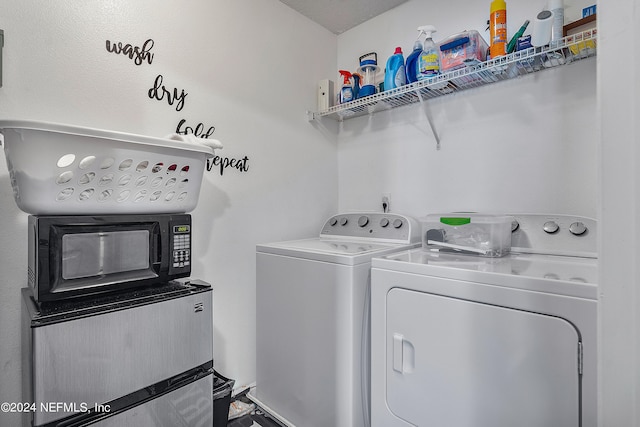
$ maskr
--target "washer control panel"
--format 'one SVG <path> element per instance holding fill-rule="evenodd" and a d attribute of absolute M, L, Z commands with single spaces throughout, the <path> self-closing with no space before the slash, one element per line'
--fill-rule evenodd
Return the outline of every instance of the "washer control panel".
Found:
<path fill-rule="evenodd" d="M 415 220 L 409 217 L 403 215 L 388 213 L 349 213 L 334 215 L 326 221 L 320 233 L 320 237 L 344 237 L 373 239 L 401 243 L 415 243 L 420 241 L 420 233 L 419 226 Z"/>
<path fill-rule="evenodd" d="M 511 214 L 514 218 L 512 225 L 512 252 L 548 254 L 553 255 L 564 255 L 597 258 L 597 221 L 591 218 L 566 215 L 524 214 Z"/>

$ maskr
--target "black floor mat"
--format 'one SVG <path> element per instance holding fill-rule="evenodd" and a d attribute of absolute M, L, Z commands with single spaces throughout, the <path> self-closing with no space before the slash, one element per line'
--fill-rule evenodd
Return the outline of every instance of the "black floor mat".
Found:
<path fill-rule="evenodd" d="M 229 427 L 248 427 L 252 426 L 254 422 L 258 424 L 262 427 L 285 427 L 277 421 L 266 414 L 258 408 L 252 413 L 230 421 L 227 425 Z"/>
<path fill-rule="evenodd" d="M 256 409 L 251 413 L 229 421 L 226 427 L 248 427 L 252 426 L 254 422 L 262 427 L 286 427 L 268 414 L 256 405 Z M 234 397 L 234 400 L 240 400 L 246 403 L 252 403 L 250 399 L 246 396 L 247 390 Z"/>

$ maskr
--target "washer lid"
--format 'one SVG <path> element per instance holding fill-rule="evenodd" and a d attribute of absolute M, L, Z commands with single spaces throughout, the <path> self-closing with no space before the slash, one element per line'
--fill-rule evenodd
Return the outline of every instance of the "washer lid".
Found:
<path fill-rule="evenodd" d="M 258 245 L 259 251 L 263 252 L 280 253 L 284 251 L 293 252 L 308 252 L 350 256 L 361 255 L 386 250 L 390 247 L 395 247 L 396 245 L 343 240 L 310 238 L 308 239 L 281 242 L 262 245 Z"/>
<path fill-rule="evenodd" d="M 310 239 L 312 240 L 293 242 L 287 246 L 291 249 L 343 255 L 360 255 L 387 249 L 390 245 L 380 244 L 376 244 L 364 242 L 352 241 L 316 239 Z"/>
<path fill-rule="evenodd" d="M 306 239 L 280 242 L 260 245 L 257 245 L 257 252 L 297 257 L 307 259 L 345 264 L 355 264 L 363 262 L 368 262 L 373 256 L 381 256 L 389 253 L 395 251 L 417 246 L 415 245 L 405 245 L 393 244 L 371 243 L 365 241 L 333 239 L 312 238 Z"/>

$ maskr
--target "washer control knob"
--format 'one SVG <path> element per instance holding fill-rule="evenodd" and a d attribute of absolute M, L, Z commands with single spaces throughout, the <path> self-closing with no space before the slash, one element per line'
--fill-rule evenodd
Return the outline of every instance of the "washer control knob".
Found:
<path fill-rule="evenodd" d="M 389 224 L 389 220 L 386 218 L 382 218 L 380 221 L 380 226 L 383 228 L 387 227 Z"/>
<path fill-rule="evenodd" d="M 403 225 L 403 221 L 401 219 L 397 219 L 393 221 L 393 227 L 397 229 L 401 228 Z"/>
<path fill-rule="evenodd" d="M 337 222 L 337 218 L 334 217 L 329 220 L 329 224 L 330 226 L 334 226 L 336 225 L 338 221 Z"/>
<path fill-rule="evenodd" d="M 583 234 L 587 232 L 587 228 L 585 224 L 581 222 L 575 222 L 570 225 L 569 230 L 572 234 L 578 236 Z"/>
<path fill-rule="evenodd" d="M 514 219 L 511 224 L 511 231 L 512 233 L 518 230 L 519 228 L 519 223 L 518 221 Z"/>
<path fill-rule="evenodd" d="M 366 216 L 360 216 L 358 220 L 358 226 L 361 227 L 365 227 L 369 222 L 369 218 Z"/>
<path fill-rule="evenodd" d="M 340 224 L 341 226 L 345 226 L 348 222 L 348 219 L 345 217 L 344 217 L 340 219 Z"/>
<path fill-rule="evenodd" d="M 557 232 L 559 229 L 559 225 L 554 221 L 548 221 L 544 223 L 543 228 L 544 231 L 549 234 L 553 234 Z"/>

